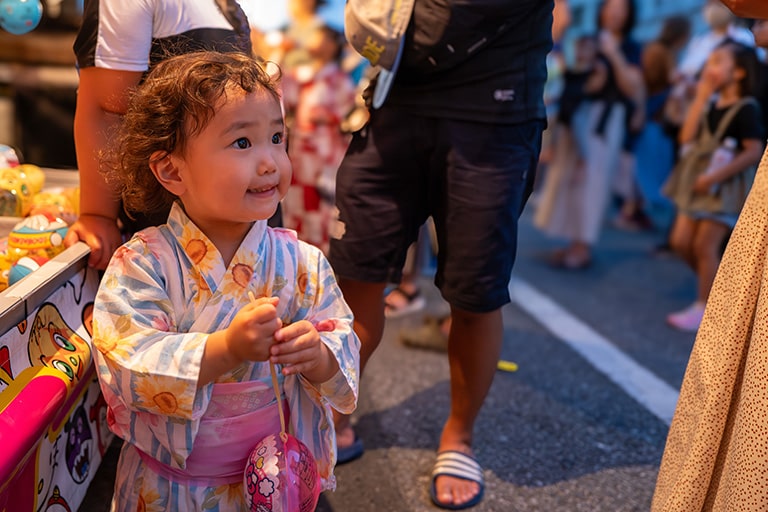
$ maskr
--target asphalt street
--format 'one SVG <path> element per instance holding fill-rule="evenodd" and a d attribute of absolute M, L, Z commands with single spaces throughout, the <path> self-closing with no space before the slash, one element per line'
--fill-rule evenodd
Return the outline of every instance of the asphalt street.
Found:
<path fill-rule="evenodd" d="M 485 500 L 472 510 L 500 512 L 648 511 L 672 411 L 695 335 L 673 331 L 663 323 L 666 313 L 683 307 L 693 300 L 695 281 L 690 271 L 674 258 L 653 253 L 663 236 L 662 231 L 629 233 L 606 227 L 591 267 L 578 273 L 550 268 L 546 262 L 547 252 L 558 245 L 530 227 L 531 208 L 523 218 L 512 286 L 515 300 L 504 308 L 505 334 L 502 358 L 518 363 L 517 372 L 498 372 L 476 426 L 475 453 L 486 474 Z M 428 491 L 438 437 L 449 406 L 448 364 L 444 353 L 403 346 L 397 335 L 403 326 L 418 325 L 422 317 L 418 315 L 388 321 L 385 337 L 362 379 L 359 407 L 353 419 L 366 447 L 362 458 L 337 468 L 338 490 L 323 494 L 317 512 L 434 511 Z M 84 512 L 107 511 L 117 451 L 110 450 L 80 510 Z M 426 279 L 431 308 L 440 310 L 445 306 Z"/>

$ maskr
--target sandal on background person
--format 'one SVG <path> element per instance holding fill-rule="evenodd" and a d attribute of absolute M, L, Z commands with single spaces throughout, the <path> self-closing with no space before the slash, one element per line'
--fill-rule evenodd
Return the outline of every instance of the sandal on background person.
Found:
<path fill-rule="evenodd" d="M 413 283 L 409 287 L 404 283 L 391 289 L 384 298 L 385 308 L 385 318 L 396 318 L 423 310 L 426 306 L 426 301 L 419 288 Z"/>
<path fill-rule="evenodd" d="M 433 350 L 446 353 L 448 345 L 448 337 L 450 330 L 450 323 L 451 319 L 450 315 L 439 317 L 429 315 L 425 317 L 423 324 L 417 327 L 405 328 L 401 329 L 399 336 L 400 340 L 404 345 L 415 348 L 419 348 Z"/>

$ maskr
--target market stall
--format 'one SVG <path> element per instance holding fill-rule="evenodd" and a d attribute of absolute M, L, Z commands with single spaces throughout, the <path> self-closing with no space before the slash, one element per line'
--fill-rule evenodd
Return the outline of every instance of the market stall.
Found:
<path fill-rule="evenodd" d="M 91 357 L 91 312 L 99 277 L 97 272 L 86 265 L 89 250 L 85 244 L 80 243 L 63 251 L 0 293 L 0 447 L 0 511 L 77 510 L 113 437 L 106 425 L 107 407 L 100 392 Z M 76 182 L 77 172 L 45 170 L 47 187 Z M 8 235 L 20 218 L 0 218 L 0 235 Z"/>

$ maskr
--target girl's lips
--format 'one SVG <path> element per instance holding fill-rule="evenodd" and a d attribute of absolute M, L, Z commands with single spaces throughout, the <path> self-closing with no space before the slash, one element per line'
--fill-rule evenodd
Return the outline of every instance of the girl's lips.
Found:
<path fill-rule="evenodd" d="M 254 188 L 248 189 L 248 192 L 254 194 L 262 194 L 270 192 L 276 189 L 278 187 L 275 185 L 270 185 L 270 186 L 258 188 Z"/>

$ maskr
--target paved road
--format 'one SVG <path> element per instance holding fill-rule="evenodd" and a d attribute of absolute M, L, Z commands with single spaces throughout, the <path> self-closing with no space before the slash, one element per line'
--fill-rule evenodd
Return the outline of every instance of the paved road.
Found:
<path fill-rule="evenodd" d="M 663 323 L 664 315 L 691 302 L 695 281 L 680 261 L 651 255 L 660 233 L 629 234 L 608 228 L 598 248 L 594 265 L 580 274 L 550 269 L 544 262 L 544 254 L 555 245 L 530 227 L 530 211 L 522 225 L 519 254 L 512 286 L 517 301 L 504 308 L 505 330 L 503 357 L 519 364 L 518 372 L 498 372 L 486 404 L 477 422 L 476 455 L 484 468 L 487 482 L 486 497 L 475 511 L 511 512 L 648 511 L 671 412 L 695 336 L 672 331 Z M 448 409 L 448 365 L 443 353 L 405 347 L 397 341 L 400 327 L 421 321 L 413 317 L 389 322 L 381 347 L 372 360 L 362 382 L 362 397 L 354 420 L 367 448 L 363 458 L 337 468 L 338 490 L 322 496 L 318 512 L 434 511 L 428 496 L 429 475 L 440 429 Z M 115 455 L 108 456 L 81 509 L 85 512 L 107 511 Z"/>

